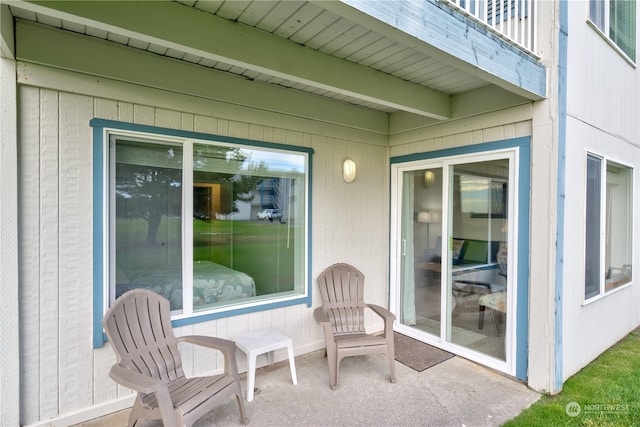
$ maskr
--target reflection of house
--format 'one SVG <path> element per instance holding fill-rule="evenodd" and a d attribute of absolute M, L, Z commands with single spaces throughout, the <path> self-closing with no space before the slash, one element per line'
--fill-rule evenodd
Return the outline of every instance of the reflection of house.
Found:
<path fill-rule="evenodd" d="M 276 150 L 302 146 L 314 152 L 308 193 L 311 197 L 309 273 L 312 306 L 320 300 L 313 280 L 332 262 L 351 262 L 367 276 L 370 301 L 400 312 L 408 309 L 396 301 L 410 280 L 402 276 L 403 267 L 414 273 L 416 265 L 403 264 L 409 251 L 425 253 L 442 236 L 440 248 L 452 259 L 453 238 L 508 243 L 508 300 L 504 331 L 493 335 L 506 351 L 494 357 L 457 338 L 455 321 L 469 317 L 477 325 L 478 303 L 467 304 L 476 313 L 442 313 L 440 328 L 424 339 L 525 381 L 536 390 L 555 392 L 572 375 L 640 323 L 640 289 L 632 268 L 639 263 L 637 218 L 640 177 L 639 80 L 636 66 L 637 10 L 635 3 L 610 0 L 506 1 L 500 18 L 483 15 L 482 1 L 346 1 L 295 1 L 251 2 L 19 2 L 0 5 L 0 101 L 0 183 L 0 287 L 3 375 L 0 387 L 0 425 L 75 423 L 130 405 L 131 398 L 106 377 L 113 358 L 108 348 L 92 348 L 93 283 L 102 279 L 92 268 L 101 205 L 92 203 L 106 184 L 94 175 L 94 140 L 102 136 L 89 124 L 93 119 L 160 128 L 168 139 L 177 132 L 270 143 Z M 323 347 L 322 333 L 313 320 L 313 307 L 299 304 L 270 309 L 264 317 L 241 312 L 230 321 L 223 315 L 185 327 L 230 336 L 241 326 L 255 321 L 287 331 L 299 355 Z M 486 212 L 462 212 L 459 181 L 463 174 L 506 183 L 507 218 L 499 218 L 501 203 L 488 202 Z M 288 189 L 282 180 L 264 182 L 251 203 L 251 219 L 259 208 L 274 207 L 287 212 Z M 349 185 L 342 180 L 342 162 L 348 157 L 357 165 L 357 178 Z M 436 289 L 439 307 L 452 307 L 446 279 Z M 418 222 L 415 213 L 438 209 L 440 223 Z M 422 182 L 427 170 L 439 171 L 430 193 Z M 198 371 L 201 357 L 194 355 L 187 368 Z M 282 231 L 287 228 L 259 223 L 266 230 Z M 449 279 L 445 262 L 438 276 Z M 499 269 L 490 258 L 483 267 Z M 494 166 L 509 165 L 502 174 Z M 485 327 L 481 339 L 494 331 Z"/>
<path fill-rule="evenodd" d="M 289 218 L 294 212 L 288 207 L 293 193 L 292 188 L 295 184 L 295 180 L 284 178 L 266 178 L 259 184 L 254 192 L 254 196 L 251 202 L 253 215 L 255 218 L 255 212 L 265 209 L 279 209 L 283 214 L 283 218 Z"/>
<path fill-rule="evenodd" d="M 234 219 L 239 220 L 246 220 L 251 219 L 251 210 L 248 202 L 240 200 L 232 201 L 231 189 L 224 187 L 230 187 L 230 184 L 204 183 L 194 183 L 193 204 L 193 212 L 194 218 L 207 220 L 212 218 L 224 220 Z M 232 210 L 235 205 L 235 211 Z"/>
<path fill-rule="evenodd" d="M 257 206 L 259 210 L 270 208 L 281 209 L 281 180 L 276 178 L 266 178 L 256 187 L 256 195 L 252 203 Z"/>
<path fill-rule="evenodd" d="M 193 198 L 194 202 L 193 206 L 194 218 L 205 219 L 214 218 L 216 214 L 221 212 L 221 184 L 194 183 L 194 187 Z"/>

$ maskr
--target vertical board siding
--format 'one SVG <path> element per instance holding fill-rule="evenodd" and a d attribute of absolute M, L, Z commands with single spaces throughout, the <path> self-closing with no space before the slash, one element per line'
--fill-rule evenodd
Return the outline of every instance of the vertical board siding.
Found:
<path fill-rule="evenodd" d="M 334 262 L 354 262 L 367 276 L 368 295 L 376 304 L 387 305 L 387 223 L 388 175 L 380 172 L 387 170 L 387 148 L 287 129 L 284 122 L 268 126 L 125 102 L 22 86 L 19 90 L 21 251 L 21 423 L 30 424 L 85 410 L 133 394 L 129 389 L 116 385 L 107 375 L 116 358 L 109 346 L 93 350 L 91 341 L 93 284 L 92 279 L 92 134 L 89 122 L 93 117 L 314 148 L 312 186 L 312 257 L 310 261 L 313 305 L 318 306 L 316 275 Z M 176 335 L 195 334 L 211 335 L 227 338 L 246 330 L 272 326 L 292 337 L 297 355 L 324 346 L 323 333 L 313 319 L 313 308 L 297 305 L 185 326 L 177 329 Z M 222 370 L 222 356 L 205 349 L 182 345 L 186 373 L 196 375 Z M 349 185 L 342 180 L 342 162 L 348 156 L 358 165 L 358 178 Z M 240 353 L 238 360 L 241 370 L 246 369 L 246 362 Z M 287 358 L 283 351 L 276 358 Z"/>
<path fill-rule="evenodd" d="M 40 396 L 42 400 L 40 407 L 40 418 L 57 415 L 59 408 L 58 390 L 59 380 L 59 336 L 58 331 L 59 319 L 57 310 L 52 309 L 59 306 L 59 296 L 58 281 L 60 272 L 59 237 L 59 206 L 60 190 L 58 184 L 58 174 L 60 158 L 59 127 L 59 94 L 54 91 L 42 89 L 40 93 L 40 125 L 39 129 L 40 139 L 39 150 L 41 154 L 40 165 L 40 189 L 39 193 L 40 209 L 37 218 L 39 223 L 40 241 L 38 257 L 40 274 L 38 282 L 40 289 L 39 314 L 40 332 Z"/>
<path fill-rule="evenodd" d="M 60 258 L 59 285 L 59 392 L 59 412 L 66 413 L 93 405 L 93 380 L 92 365 L 93 352 L 89 343 L 92 332 L 91 327 L 93 285 L 92 287 L 92 200 L 91 196 L 92 168 L 92 135 L 91 130 L 87 125 L 93 116 L 93 101 L 91 97 L 60 93 L 60 135 L 59 184 L 60 191 L 59 204 L 59 254 Z"/>
<path fill-rule="evenodd" d="M 24 100 L 19 105 L 18 116 L 20 120 L 18 131 L 20 137 L 34 142 L 19 147 L 19 161 L 18 168 L 20 175 L 18 196 L 21 214 L 29 211 L 29 215 L 20 214 L 19 231 L 19 249 L 20 253 L 19 274 L 20 297 L 21 301 L 20 312 L 20 378 L 21 394 L 36 397 L 31 399 L 20 399 L 21 424 L 37 419 L 42 400 L 40 389 L 40 360 L 39 319 L 41 295 L 40 290 L 39 254 L 40 248 L 40 226 L 39 222 L 40 210 L 40 150 L 39 146 L 40 134 L 40 103 L 39 88 L 22 88 L 18 95 Z M 57 364 L 51 367 L 52 372 L 56 371 Z M 32 414 L 31 418 L 26 418 L 24 414 Z M 52 350 L 57 352 L 57 345 Z M 28 95 L 24 96 L 25 91 Z"/>

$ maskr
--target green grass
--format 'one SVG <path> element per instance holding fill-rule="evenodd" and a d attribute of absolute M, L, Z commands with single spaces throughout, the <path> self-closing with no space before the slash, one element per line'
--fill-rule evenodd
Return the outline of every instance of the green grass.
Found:
<path fill-rule="evenodd" d="M 594 361 L 566 381 L 561 392 L 554 396 L 545 396 L 517 417 L 503 425 L 507 427 L 522 426 L 580 426 L 607 427 L 640 426 L 640 328 L 633 331 L 621 341 L 601 355 Z"/>
<path fill-rule="evenodd" d="M 259 295 L 293 290 L 294 284 L 294 258 L 296 254 L 296 227 L 288 228 L 286 224 L 273 223 L 266 221 L 196 221 L 194 223 L 194 260 L 208 260 L 246 273 L 254 278 Z"/>

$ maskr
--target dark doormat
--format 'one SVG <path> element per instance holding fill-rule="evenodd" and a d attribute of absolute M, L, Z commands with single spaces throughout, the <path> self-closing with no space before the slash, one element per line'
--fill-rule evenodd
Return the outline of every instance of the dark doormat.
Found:
<path fill-rule="evenodd" d="M 407 336 L 394 332 L 395 359 L 399 362 L 419 372 L 436 365 L 454 356 L 454 354 L 448 352 L 432 346 Z"/>

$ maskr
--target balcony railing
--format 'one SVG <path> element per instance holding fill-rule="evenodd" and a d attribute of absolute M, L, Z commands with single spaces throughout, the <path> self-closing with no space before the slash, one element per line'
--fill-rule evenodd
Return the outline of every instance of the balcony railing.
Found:
<path fill-rule="evenodd" d="M 483 24 L 493 31 L 537 56 L 537 0 L 443 0 L 452 6 Z"/>

